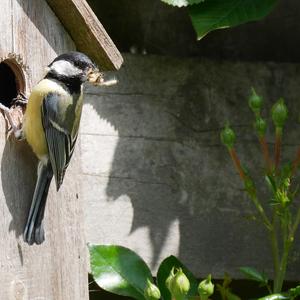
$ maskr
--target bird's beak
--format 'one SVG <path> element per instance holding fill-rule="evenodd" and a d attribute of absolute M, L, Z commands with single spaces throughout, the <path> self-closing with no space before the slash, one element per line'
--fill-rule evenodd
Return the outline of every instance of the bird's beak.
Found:
<path fill-rule="evenodd" d="M 98 69 L 94 68 L 92 68 L 88 71 L 87 78 L 88 82 L 89 82 L 94 85 L 100 85 L 104 82 L 103 73 L 101 73 Z"/>

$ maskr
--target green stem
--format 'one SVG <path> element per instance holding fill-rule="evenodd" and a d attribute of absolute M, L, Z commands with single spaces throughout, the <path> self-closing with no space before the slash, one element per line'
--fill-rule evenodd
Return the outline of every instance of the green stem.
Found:
<path fill-rule="evenodd" d="M 284 243 L 283 253 L 279 269 L 278 277 L 276 278 L 274 288 L 274 293 L 278 293 L 281 292 L 284 279 L 286 272 L 287 265 L 289 253 L 290 250 L 292 245 L 292 241 L 288 238 L 287 237 Z"/>
<path fill-rule="evenodd" d="M 275 209 L 273 210 L 272 223 L 272 229 L 270 232 L 270 236 L 272 252 L 273 259 L 274 273 L 274 278 L 276 278 L 278 277 L 279 269 L 280 258 L 279 257 L 279 252 L 278 241 L 277 232 L 278 218 Z"/>
<path fill-rule="evenodd" d="M 274 288 L 274 293 L 278 293 L 281 292 L 286 272 L 288 261 L 289 254 L 294 240 L 294 235 L 296 231 L 300 221 L 300 210 L 298 210 L 294 225 L 290 226 L 291 225 L 291 221 L 289 213 L 289 211 L 285 210 L 284 215 L 282 219 L 284 223 L 282 223 L 283 248 L 283 251 L 280 263 L 279 270 L 277 277 L 275 277 Z M 288 229 L 292 226 L 291 230 Z"/>
<path fill-rule="evenodd" d="M 257 194 L 252 194 L 248 193 L 250 197 L 250 198 L 255 206 L 264 224 L 270 232 L 271 230 L 272 232 L 272 225 L 269 219 L 265 213 L 264 209 L 261 204 L 256 195 Z"/>

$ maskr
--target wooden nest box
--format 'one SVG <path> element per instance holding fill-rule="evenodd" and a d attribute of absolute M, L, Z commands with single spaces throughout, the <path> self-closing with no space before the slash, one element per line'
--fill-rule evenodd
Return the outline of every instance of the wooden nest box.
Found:
<path fill-rule="evenodd" d="M 88 300 L 88 269 L 87 248 L 84 235 L 80 190 L 80 166 L 79 151 L 75 152 L 62 188 L 57 194 L 53 186 L 50 190 L 45 218 L 46 240 L 42 245 L 29 246 L 23 242 L 22 234 L 33 194 L 36 177 L 36 160 L 26 142 L 16 142 L 6 136 L 7 127 L 4 118 L 0 116 L 0 149 L 1 157 L 0 214 L 0 299 L 27 300 L 39 299 L 52 300 Z M 8 106 L 20 92 L 29 93 L 32 87 L 43 77 L 45 68 L 57 55 L 76 49 L 88 55 L 98 66 L 100 70 L 118 70 L 122 63 L 122 57 L 85 0 L 0 0 L 1 13 L 0 24 L 0 102 Z"/>

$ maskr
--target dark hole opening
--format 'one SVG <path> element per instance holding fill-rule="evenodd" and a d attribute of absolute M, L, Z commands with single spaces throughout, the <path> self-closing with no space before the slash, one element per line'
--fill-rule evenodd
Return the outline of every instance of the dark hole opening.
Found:
<path fill-rule="evenodd" d="M 13 99 L 18 95 L 19 91 L 16 77 L 14 72 L 10 67 L 9 65 L 4 62 L 3 62 L 1 63 L 0 64 L 0 103 L 8 107 L 11 107 Z"/>

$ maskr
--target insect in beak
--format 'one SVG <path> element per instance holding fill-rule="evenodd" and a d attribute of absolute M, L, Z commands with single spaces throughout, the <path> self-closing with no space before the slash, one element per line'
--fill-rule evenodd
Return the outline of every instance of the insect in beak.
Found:
<path fill-rule="evenodd" d="M 104 82 L 103 73 L 102 73 L 97 69 L 96 68 L 94 69 L 91 68 L 87 74 L 87 80 L 94 85 L 100 85 Z"/>

